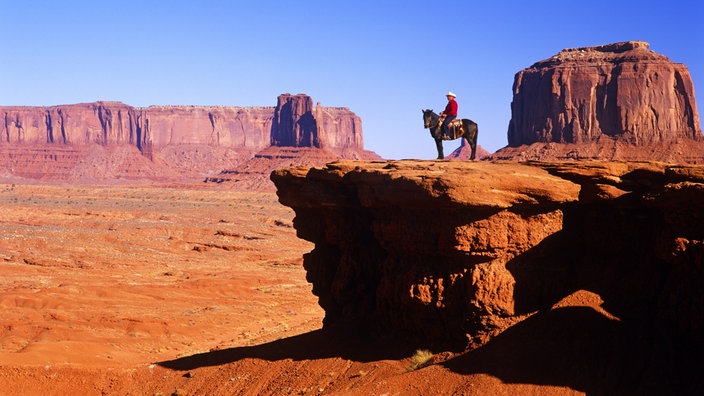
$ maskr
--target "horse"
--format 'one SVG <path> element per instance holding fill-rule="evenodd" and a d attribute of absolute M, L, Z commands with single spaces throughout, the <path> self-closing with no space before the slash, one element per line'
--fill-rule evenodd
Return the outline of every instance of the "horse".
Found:
<path fill-rule="evenodd" d="M 454 140 L 458 138 L 464 138 L 471 148 L 471 153 L 470 160 L 474 160 L 476 153 L 476 147 L 478 132 L 478 125 L 470 119 L 456 119 L 452 121 L 448 127 L 451 136 L 447 137 L 443 137 L 442 124 L 440 120 L 440 116 L 431 110 L 422 110 L 424 123 L 424 128 L 429 129 L 432 137 L 435 141 L 438 153 L 437 159 L 444 159 L 442 140 Z"/>

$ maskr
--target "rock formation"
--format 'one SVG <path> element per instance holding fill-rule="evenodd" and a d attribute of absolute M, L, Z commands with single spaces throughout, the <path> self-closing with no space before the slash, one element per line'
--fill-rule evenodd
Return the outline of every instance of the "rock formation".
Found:
<path fill-rule="evenodd" d="M 319 102 L 314 108 L 312 100 L 309 96 L 301 94 L 295 95 L 285 94 L 278 97 L 278 103 L 274 113 L 272 133 L 272 146 L 285 147 L 307 147 L 341 149 L 354 149 L 361 150 L 363 146 L 361 119 L 346 108 L 327 108 L 321 107 Z"/>
<path fill-rule="evenodd" d="M 312 99 L 305 95 L 294 95 L 287 94 L 278 96 L 278 102 L 274 114 L 273 126 L 271 139 L 272 146 L 315 147 L 320 147 L 320 142 L 317 123 L 312 113 Z"/>
<path fill-rule="evenodd" d="M 114 144 L 129 144 L 140 147 L 143 142 L 142 125 L 138 124 L 138 115 L 134 108 L 118 102 L 95 102 L 97 103 L 47 107 L 0 107 L 0 113 L 2 120 L 0 127 L 0 144 L 51 144 L 76 145 L 99 144 L 103 145 Z"/>
<path fill-rule="evenodd" d="M 462 139 L 459 147 L 445 157 L 446 160 L 471 160 L 471 156 L 472 152 L 470 145 L 466 143 L 465 139 Z M 480 160 L 490 156 L 491 154 L 485 149 L 481 145 L 477 145 L 475 153 L 475 160 Z"/>
<path fill-rule="evenodd" d="M 600 46 L 565 49 L 549 59 L 538 62 L 516 74 L 513 87 L 512 116 L 508 131 L 508 148 L 541 143 L 575 144 L 584 147 L 599 145 L 612 147 L 615 142 L 627 143 L 625 147 L 651 147 L 663 144 L 693 143 L 699 149 L 703 139 L 692 80 L 686 65 L 672 62 L 666 57 L 649 50 L 649 44 L 641 41 L 630 41 Z M 622 152 L 622 157 L 599 157 L 603 159 L 633 159 L 634 152 Z M 608 155 L 608 148 L 600 154 Z M 513 154 L 517 150 L 507 150 Z"/>
<path fill-rule="evenodd" d="M 231 168 L 253 156 L 256 152 L 271 146 L 306 147 L 327 148 L 334 151 L 363 152 L 361 120 L 347 108 L 312 106 L 312 99 L 305 94 L 279 96 L 277 107 L 175 106 L 152 106 L 145 108 L 135 108 L 119 102 L 103 102 L 45 107 L 12 106 L 0 108 L 0 164 L 12 174 L 24 177 L 68 179 L 75 173 L 89 174 L 85 169 L 73 169 L 85 160 L 85 154 L 99 146 L 112 153 L 116 147 L 131 148 L 154 162 L 142 164 L 153 169 L 142 172 L 181 177 L 194 177 L 216 173 L 223 169 Z"/>
<path fill-rule="evenodd" d="M 270 175 L 278 190 L 279 201 L 295 210 L 294 223 L 298 236 L 315 244 L 314 249 L 303 257 L 308 279 L 326 313 L 324 324 L 344 323 L 387 333 L 400 333 L 420 338 L 426 342 L 452 342 L 461 346 L 482 344 L 505 329 L 581 290 L 600 295 L 607 315 L 638 334 L 665 334 L 669 342 L 681 342 L 689 347 L 704 344 L 704 293 L 699 286 L 704 280 L 704 166 L 674 166 L 651 162 L 598 162 L 594 161 L 541 163 L 439 162 L 400 161 L 386 162 L 337 162 L 319 168 L 297 167 L 277 170 Z"/>
<path fill-rule="evenodd" d="M 252 191 L 274 191 L 274 186 L 269 178 L 270 173 L 278 168 L 296 166 L 318 166 L 341 159 L 356 160 L 381 160 L 380 156 L 373 152 L 365 150 L 341 150 L 323 149 L 308 147 L 285 147 L 271 146 L 258 152 L 251 158 L 239 164 L 235 168 L 222 170 L 216 175 L 208 177 L 204 181 L 215 183 L 224 183 L 236 189 Z"/>
<path fill-rule="evenodd" d="M 154 150 L 160 150 L 164 147 L 171 145 L 201 145 L 258 150 L 269 146 L 272 122 L 271 120 L 273 108 L 267 107 L 184 106 L 151 106 L 141 110 L 140 127 L 144 132 L 146 144 L 150 144 Z"/>

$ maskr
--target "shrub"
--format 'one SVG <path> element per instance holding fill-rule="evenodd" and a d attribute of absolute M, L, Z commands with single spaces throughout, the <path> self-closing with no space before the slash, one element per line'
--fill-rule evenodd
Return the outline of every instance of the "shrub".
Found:
<path fill-rule="evenodd" d="M 425 350 L 416 350 L 415 354 L 411 357 L 410 364 L 407 371 L 413 371 L 422 368 L 431 364 L 434 362 L 434 357 L 431 351 Z"/>

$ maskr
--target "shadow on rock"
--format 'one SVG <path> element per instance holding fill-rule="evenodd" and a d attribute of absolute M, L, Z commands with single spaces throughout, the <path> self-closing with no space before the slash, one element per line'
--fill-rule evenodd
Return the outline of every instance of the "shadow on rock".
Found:
<path fill-rule="evenodd" d="M 202 367 L 223 365 L 244 359 L 253 358 L 274 361 L 289 359 L 297 361 L 332 358 L 336 357 L 361 362 L 368 362 L 387 359 L 399 360 L 412 355 L 414 349 L 410 345 L 388 337 L 375 337 L 361 335 L 346 328 L 342 325 L 337 324 L 322 329 L 258 345 L 228 348 L 187 356 L 172 360 L 156 363 L 160 366 L 175 370 L 190 370 Z"/>
<path fill-rule="evenodd" d="M 525 383 L 542 385 L 565 386 L 594 395 L 619 395 L 702 394 L 704 383 L 699 374 L 703 366 L 701 356 L 693 352 L 672 353 L 672 345 L 664 345 L 663 339 L 654 334 L 628 327 L 618 320 L 613 320 L 588 307 L 567 307 L 539 313 L 508 329 L 482 347 L 444 363 L 445 368 L 464 375 L 484 373 L 494 376 L 507 383 Z"/>

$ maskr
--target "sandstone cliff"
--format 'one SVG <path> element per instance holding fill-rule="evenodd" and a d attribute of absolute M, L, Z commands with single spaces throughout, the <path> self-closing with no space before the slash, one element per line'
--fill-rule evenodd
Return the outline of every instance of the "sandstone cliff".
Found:
<path fill-rule="evenodd" d="M 96 102 L 96 103 L 46 107 L 0 107 L 0 115 L 2 119 L 0 126 L 0 144 L 74 144 L 78 145 L 93 144 L 130 144 L 138 147 L 142 141 L 142 131 L 138 122 L 137 111 L 133 108 L 118 102 Z"/>
<path fill-rule="evenodd" d="M 579 145 L 576 155 L 573 147 L 559 154 L 566 156 L 572 150 L 572 156 L 580 156 L 580 148 L 603 147 L 599 159 L 635 159 L 638 151 L 648 153 L 651 148 L 663 144 L 674 144 L 681 151 L 691 151 L 682 157 L 704 157 L 701 153 L 702 134 L 693 85 L 688 69 L 685 65 L 672 62 L 666 57 L 649 50 L 649 44 L 640 40 L 599 46 L 565 49 L 549 59 L 538 62 L 516 74 L 513 87 L 512 116 L 508 131 L 508 149 L 495 158 L 513 158 L 518 151 L 510 149 L 526 145 L 552 143 Z M 626 150 L 621 150 L 621 156 L 609 156 L 608 150 L 618 143 L 613 142 L 625 143 Z M 651 155 L 650 160 L 665 160 Z M 540 157 L 536 151 L 530 158 Z M 697 148 L 688 150 L 687 145 Z"/>
<path fill-rule="evenodd" d="M 301 94 L 295 95 L 285 94 L 279 96 L 277 106 L 274 112 L 274 116 L 272 132 L 272 146 L 287 147 L 308 147 L 338 149 L 352 149 L 361 150 L 363 146 L 361 119 L 346 108 L 339 107 L 331 108 L 322 107 L 319 102 L 315 107 L 310 96 Z"/>
<path fill-rule="evenodd" d="M 383 332 L 410 335 L 432 343 L 447 341 L 465 347 L 479 345 L 536 313 L 559 307 L 561 300 L 576 293 L 590 293 L 603 300 L 604 321 L 617 321 L 619 331 L 665 335 L 667 346 L 679 341 L 691 349 L 704 344 L 704 294 L 699 286 L 704 280 L 704 229 L 704 166 L 669 166 L 661 163 L 595 162 L 516 163 L 395 161 L 391 162 L 335 162 L 321 168 L 298 167 L 277 170 L 270 175 L 277 187 L 280 202 L 294 209 L 297 236 L 314 243 L 316 247 L 303 257 L 308 279 L 326 314 L 324 324 L 342 323 Z"/>
<path fill-rule="evenodd" d="M 135 108 L 119 102 L 103 102 L 45 107 L 0 107 L 0 163 L 7 173 L 23 177 L 57 179 L 72 179 L 78 173 L 90 179 L 90 169 L 96 168 L 93 177 L 100 179 L 117 174 L 127 178 L 139 178 L 148 174 L 160 175 L 165 178 L 191 178 L 215 174 L 223 169 L 231 168 L 253 157 L 256 152 L 271 146 L 312 147 L 351 152 L 363 151 L 361 120 L 347 108 L 312 106 L 312 99 L 305 94 L 279 96 L 277 107 L 178 106 L 153 106 L 145 108 Z M 86 153 L 93 151 L 115 152 L 131 149 L 154 161 L 148 162 L 136 161 L 147 168 L 140 172 L 127 172 L 119 169 L 97 170 L 99 163 L 86 164 Z M 106 160 L 108 167 L 118 160 Z"/>
<path fill-rule="evenodd" d="M 312 113 L 312 98 L 302 95 L 294 96 L 287 94 L 278 96 L 278 101 L 276 109 L 274 113 L 274 129 L 276 131 L 271 137 L 273 146 L 314 147 L 320 147 L 320 139 L 318 133 L 318 125 Z"/>

